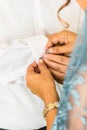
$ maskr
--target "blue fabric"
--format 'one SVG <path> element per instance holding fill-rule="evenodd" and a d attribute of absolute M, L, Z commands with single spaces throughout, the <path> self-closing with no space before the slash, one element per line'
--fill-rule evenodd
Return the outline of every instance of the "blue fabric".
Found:
<path fill-rule="evenodd" d="M 71 56 L 71 58 L 70 62 L 66 76 L 64 83 L 64 85 L 61 94 L 62 95 L 58 112 L 57 116 L 53 124 L 52 129 L 53 130 L 86 130 L 87 128 L 87 109 L 86 98 L 87 100 L 86 94 L 84 94 L 85 90 L 87 94 L 87 90 L 87 55 L 87 9 L 85 12 L 85 19 L 81 29 L 80 28 L 79 34 L 77 39 L 75 48 Z M 84 97 L 84 101 L 83 99 Z M 77 119 L 77 123 L 76 121 Z"/>

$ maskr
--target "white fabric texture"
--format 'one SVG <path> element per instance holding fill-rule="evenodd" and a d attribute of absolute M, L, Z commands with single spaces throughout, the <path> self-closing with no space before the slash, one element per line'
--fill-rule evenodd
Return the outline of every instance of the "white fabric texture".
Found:
<path fill-rule="evenodd" d="M 66 1 L 64 0 L 60 0 L 56 1 L 52 0 L 50 2 L 47 0 L 0 0 L 0 128 L 4 128 L 14 130 L 30 130 L 37 129 L 44 126 L 45 124 L 45 120 L 44 120 L 42 115 L 43 107 L 43 103 L 41 99 L 40 99 L 36 96 L 32 94 L 30 90 L 26 88 L 25 81 L 25 77 L 27 66 L 35 60 L 38 61 L 38 58 L 42 56 L 43 54 L 45 45 L 47 41 L 47 38 L 38 34 L 48 34 L 61 31 L 64 27 L 61 22 L 57 19 L 57 11 L 60 6 Z M 75 0 L 72 0 L 71 4 L 62 11 L 61 14 L 65 20 L 69 22 L 70 26 L 70 30 L 73 31 L 77 32 L 80 25 L 81 20 L 83 16 L 83 11 L 76 2 Z M 33 36 L 32 38 L 30 37 Z"/>
<path fill-rule="evenodd" d="M 45 52 L 45 47 L 48 41 L 48 38 L 42 35 L 37 35 L 39 36 L 34 36 L 26 40 L 26 44 L 27 42 L 29 46 L 30 47 L 33 54 L 33 56 L 36 62 L 38 63 L 39 58 L 43 57 L 43 55 Z"/>
<path fill-rule="evenodd" d="M 42 115 L 43 105 L 43 103 L 39 98 L 32 94 L 32 92 L 26 88 L 25 81 L 25 76 L 27 68 L 27 66 L 35 60 L 33 55 L 32 48 L 28 46 L 30 45 L 28 44 L 21 44 L 23 43 L 19 40 L 20 41 L 13 41 L 10 46 L 3 48 L 3 54 L 0 55 L 0 62 L 1 60 L 0 67 L 0 119 L 0 127 L 3 128 L 7 128 L 11 129 L 15 128 L 16 129 L 20 129 L 20 128 L 25 130 L 25 128 L 30 129 L 41 127 L 45 125 L 45 122 Z M 44 37 L 41 38 L 41 36 L 36 36 L 36 37 L 28 39 L 31 43 L 35 44 L 35 42 L 38 43 L 36 47 L 37 49 L 37 53 L 35 52 L 37 54 L 35 57 L 37 61 L 37 59 L 39 55 L 41 57 L 43 55 L 40 55 L 39 50 L 44 50 L 40 48 L 44 47 L 42 46 L 37 46 L 39 45 L 45 41 L 46 42 L 47 39 Z M 47 43 L 43 44 L 45 45 Z M 38 39 L 39 37 L 39 41 Z M 33 40 L 35 39 L 35 41 Z"/>

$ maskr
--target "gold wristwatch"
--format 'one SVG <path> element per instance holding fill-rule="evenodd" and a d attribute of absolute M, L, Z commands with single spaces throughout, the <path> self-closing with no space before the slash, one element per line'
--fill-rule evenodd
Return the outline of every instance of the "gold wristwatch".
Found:
<path fill-rule="evenodd" d="M 49 104 L 44 108 L 43 113 L 43 117 L 46 118 L 48 112 L 51 110 L 59 107 L 59 102 L 57 101 L 54 102 Z"/>

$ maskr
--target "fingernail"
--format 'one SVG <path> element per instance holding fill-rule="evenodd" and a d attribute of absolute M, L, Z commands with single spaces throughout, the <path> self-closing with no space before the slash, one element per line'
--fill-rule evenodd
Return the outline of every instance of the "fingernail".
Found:
<path fill-rule="evenodd" d="M 39 62 L 42 63 L 43 62 L 42 58 L 39 58 Z"/>
<path fill-rule="evenodd" d="M 39 59 L 42 59 L 42 57 L 39 57 Z"/>
<path fill-rule="evenodd" d="M 49 50 L 48 49 L 44 52 L 47 54 L 49 54 Z"/>
<path fill-rule="evenodd" d="M 46 58 L 47 60 L 48 55 L 46 54 L 45 53 L 44 58 Z"/>
<path fill-rule="evenodd" d="M 53 53 L 53 49 L 51 48 L 47 51 L 49 51 L 49 53 Z"/>

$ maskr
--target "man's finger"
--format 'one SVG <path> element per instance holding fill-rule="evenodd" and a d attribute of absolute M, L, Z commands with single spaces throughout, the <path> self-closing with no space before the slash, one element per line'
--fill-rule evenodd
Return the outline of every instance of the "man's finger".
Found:
<path fill-rule="evenodd" d="M 71 44 L 66 44 L 62 46 L 58 46 L 52 47 L 48 49 L 48 53 L 53 54 L 57 54 L 70 53 L 72 52 L 73 48 Z"/>
<path fill-rule="evenodd" d="M 29 73 L 33 73 L 35 68 L 37 67 L 37 66 L 36 62 L 34 62 L 28 66 L 27 71 Z"/>
<path fill-rule="evenodd" d="M 42 74 L 44 70 L 48 70 L 46 65 L 43 60 L 44 59 L 39 59 L 38 66 L 40 70 L 40 71 Z"/>
<path fill-rule="evenodd" d="M 58 34 L 53 34 L 49 36 L 48 37 L 49 41 L 48 42 L 46 45 L 45 50 L 46 50 L 51 47 L 52 47 L 58 43 L 59 39 Z"/>
<path fill-rule="evenodd" d="M 63 79 L 64 81 L 65 74 L 62 73 L 58 71 L 52 70 L 54 69 L 49 69 L 53 77 L 57 82 L 62 83 L 63 83 Z"/>
<path fill-rule="evenodd" d="M 66 72 L 67 66 L 60 64 L 59 64 L 55 62 L 50 61 L 46 59 L 44 59 L 44 60 L 48 67 L 56 71 L 58 71 L 62 73 L 65 73 Z"/>
<path fill-rule="evenodd" d="M 45 54 L 43 58 L 45 60 L 46 59 L 50 61 L 55 62 L 60 64 L 65 65 L 67 66 L 69 62 L 70 58 L 65 56 L 57 55 L 49 54 Z"/>
<path fill-rule="evenodd" d="M 56 33 L 54 34 L 48 36 L 48 37 L 51 42 L 55 44 L 57 44 L 57 43 L 59 40 L 60 33 Z"/>
<path fill-rule="evenodd" d="M 45 50 L 49 50 L 47 49 L 53 46 L 53 43 L 49 40 L 47 44 L 46 45 Z"/>

